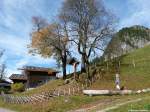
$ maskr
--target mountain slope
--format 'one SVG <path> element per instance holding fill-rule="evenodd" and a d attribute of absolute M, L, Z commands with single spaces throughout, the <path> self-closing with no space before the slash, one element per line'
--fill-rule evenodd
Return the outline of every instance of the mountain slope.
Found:
<path fill-rule="evenodd" d="M 133 89 L 136 90 L 145 88 L 149 88 L 150 86 L 150 45 L 148 45 L 140 49 L 138 49 L 123 56 L 121 60 L 121 66 L 120 73 L 121 85 L 124 86 L 129 89 Z M 91 88 L 98 89 L 114 89 L 115 87 L 115 73 L 107 73 L 100 79 L 102 80 L 95 81 L 97 82 L 93 84 Z"/>
<path fill-rule="evenodd" d="M 150 45 L 148 45 L 144 47 L 133 51 L 123 56 L 121 60 L 121 67 L 120 72 L 121 86 L 125 86 L 129 89 L 134 89 L 136 90 L 145 88 L 149 88 L 150 86 L 150 50 Z M 102 75 L 100 79 L 95 82 L 90 88 L 95 89 L 115 89 L 115 73 L 113 72 L 106 72 L 106 73 Z M 49 82 L 48 84 L 44 85 L 33 90 L 31 90 L 24 93 L 27 94 L 41 93 L 41 92 L 50 90 L 60 86 L 61 85 L 63 85 L 64 81 L 62 80 L 57 80 L 55 81 Z M 106 71 L 106 68 L 105 69 Z"/>
<path fill-rule="evenodd" d="M 94 105 L 99 104 L 97 109 L 102 108 L 103 108 L 113 105 L 111 106 L 115 105 L 115 102 L 119 103 L 122 102 L 135 98 L 149 96 L 148 92 L 147 94 L 131 95 L 125 95 L 121 96 L 117 95 L 113 96 L 99 96 L 91 97 L 83 95 L 71 96 L 62 96 L 50 99 L 49 101 L 35 104 L 24 104 L 20 105 L 16 104 L 7 104 L 2 101 L 2 98 L 0 98 L 0 106 L 2 107 L 9 108 L 20 111 L 29 112 L 42 112 L 40 111 L 47 112 L 66 112 L 72 109 L 86 108 L 86 107 L 95 107 L 93 108 L 91 109 L 95 109 L 96 106 Z M 150 87 L 150 80 L 149 82 L 150 76 L 150 45 L 149 45 L 142 48 L 134 51 L 124 56 L 123 57 L 121 61 L 121 72 L 120 76 L 121 80 L 121 85 L 125 86 L 129 89 L 134 89 L 136 90 Z M 102 78 L 93 84 L 91 88 L 100 89 L 115 89 L 114 80 L 115 73 L 106 73 Z M 36 94 L 40 93 L 44 91 L 48 91 L 55 88 L 56 87 L 60 87 L 58 86 L 63 85 L 64 80 L 55 80 L 33 90 L 28 91 L 23 94 L 27 95 Z M 145 102 L 150 101 L 148 100 L 141 103 L 145 106 Z M 133 60 L 134 58 L 135 68 L 133 65 Z M 96 110 L 92 110 L 92 112 L 94 111 Z M 121 112 L 120 110 L 117 112 Z"/>
<path fill-rule="evenodd" d="M 120 56 L 123 54 L 125 54 L 134 50 L 138 48 L 141 48 L 142 47 L 149 42 L 150 42 L 150 29 L 146 28 L 147 27 L 141 26 L 135 25 L 135 26 L 124 28 L 119 31 L 114 35 L 112 39 L 109 43 L 104 53 L 104 56 L 108 58 L 110 58 L 111 56 L 111 58 L 115 57 Z"/>

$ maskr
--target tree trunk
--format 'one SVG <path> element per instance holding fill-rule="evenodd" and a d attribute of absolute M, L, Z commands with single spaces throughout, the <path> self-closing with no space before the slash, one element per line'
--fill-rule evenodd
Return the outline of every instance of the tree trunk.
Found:
<path fill-rule="evenodd" d="M 84 55 L 82 55 L 81 64 L 81 71 L 82 73 L 86 73 L 86 59 Z"/>
<path fill-rule="evenodd" d="M 63 51 L 64 53 L 62 54 L 64 54 L 62 59 L 62 63 L 63 75 L 63 79 L 66 79 L 66 71 L 67 59 L 67 55 L 65 50 Z"/>
<path fill-rule="evenodd" d="M 77 81 L 79 77 L 78 76 L 76 73 L 76 71 L 78 63 L 75 62 L 73 65 L 74 71 L 74 80 L 76 80 Z"/>
<path fill-rule="evenodd" d="M 63 62 L 62 66 L 63 72 L 63 79 L 66 79 L 66 63 Z"/>

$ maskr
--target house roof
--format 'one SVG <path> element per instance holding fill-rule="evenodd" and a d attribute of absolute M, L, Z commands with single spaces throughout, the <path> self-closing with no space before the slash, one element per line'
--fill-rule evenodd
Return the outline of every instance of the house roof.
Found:
<path fill-rule="evenodd" d="M 0 83 L 0 87 L 4 87 L 5 86 L 6 87 L 11 85 L 11 83 Z"/>
<path fill-rule="evenodd" d="M 23 68 L 19 68 L 19 70 L 33 71 L 38 71 L 52 73 L 57 73 L 59 72 L 50 68 L 39 67 L 31 66 L 24 66 Z"/>
<path fill-rule="evenodd" d="M 26 75 L 18 74 L 12 74 L 9 78 L 9 79 L 14 80 L 27 80 L 27 76 Z"/>
<path fill-rule="evenodd" d="M 4 79 L 0 79 L 0 83 L 2 84 L 3 83 L 12 84 L 10 82 Z"/>

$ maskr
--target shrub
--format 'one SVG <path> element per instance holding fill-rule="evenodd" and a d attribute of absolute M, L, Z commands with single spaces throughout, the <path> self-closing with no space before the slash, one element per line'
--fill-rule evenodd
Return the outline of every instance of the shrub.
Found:
<path fill-rule="evenodd" d="M 150 110 L 150 104 L 148 104 L 144 107 L 148 110 Z"/>
<path fill-rule="evenodd" d="M 85 73 L 83 73 L 79 75 L 79 82 L 83 84 L 85 84 L 87 78 L 87 74 Z"/>
<path fill-rule="evenodd" d="M 10 89 L 9 88 L 5 88 L 1 87 L 0 90 L 0 94 L 1 92 L 8 93 Z"/>
<path fill-rule="evenodd" d="M 23 83 L 16 83 L 11 85 L 11 90 L 14 92 L 23 92 L 25 89 L 25 87 Z"/>

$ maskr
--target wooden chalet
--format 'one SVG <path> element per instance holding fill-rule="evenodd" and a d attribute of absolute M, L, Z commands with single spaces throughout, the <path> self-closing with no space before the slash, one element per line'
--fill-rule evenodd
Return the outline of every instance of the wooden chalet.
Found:
<path fill-rule="evenodd" d="M 8 78 L 10 79 L 14 82 L 12 83 L 21 83 L 25 84 L 27 81 L 27 76 L 26 75 L 18 74 L 13 74 Z"/>
<path fill-rule="evenodd" d="M 10 88 L 11 85 L 12 84 L 4 79 L 0 79 L 0 88 Z"/>
<path fill-rule="evenodd" d="M 18 69 L 21 70 L 22 70 L 22 74 L 12 74 L 12 76 L 10 76 L 10 79 L 15 83 L 21 82 L 25 84 L 27 88 L 34 88 L 43 84 L 51 80 L 57 79 L 56 78 L 56 74 L 59 73 L 55 70 L 47 68 L 39 67 L 29 66 L 25 66 L 25 67 Z"/>

